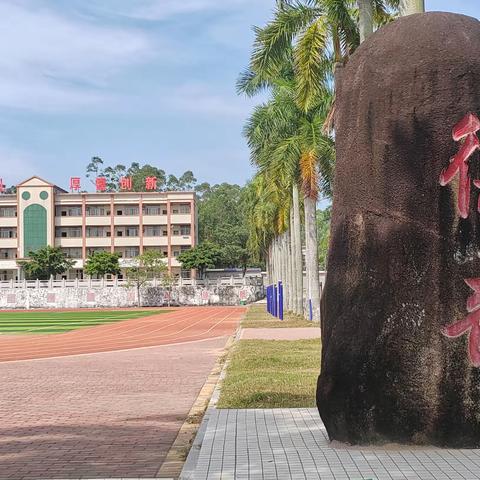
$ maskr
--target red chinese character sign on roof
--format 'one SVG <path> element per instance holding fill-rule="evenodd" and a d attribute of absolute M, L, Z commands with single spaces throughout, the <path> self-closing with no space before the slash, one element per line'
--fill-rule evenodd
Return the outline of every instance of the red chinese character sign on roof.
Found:
<path fill-rule="evenodd" d="M 76 192 L 80 191 L 81 187 L 81 184 L 80 177 L 71 177 L 70 180 L 70 189 L 72 192 Z"/>
<path fill-rule="evenodd" d="M 480 367 L 480 278 L 473 279 L 466 279 L 465 282 L 475 292 L 467 299 L 467 309 L 468 315 L 461 320 L 454 323 L 443 328 L 442 333 L 449 338 L 455 338 L 467 333 L 468 337 L 468 348 L 470 360 L 473 366 Z"/>
<path fill-rule="evenodd" d="M 146 190 L 156 190 L 157 188 L 157 177 L 146 177 L 145 182 L 145 186 Z"/>
<path fill-rule="evenodd" d="M 462 120 L 455 125 L 452 132 L 452 136 L 455 141 L 464 141 L 456 155 L 450 159 L 450 165 L 442 171 L 440 177 L 440 185 L 445 186 L 459 173 L 458 211 L 462 218 L 467 218 L 469 210 L 470 200 L 471 180 L 469 174 L 469 166 L 468 161 L 471 156 L 476 150 L 480 149 L 480 143 L 477 137 L 476 133 L 480 128 L 480 121 L 476 115 L 472 113 L 468 113 Z M 480 182 L 474 181 L 476 186 L 480 185 Z"/>
<path fill-rule="evenodd" d="M 3 184 L 3 180 L 4 179 L 0 178 L 0 193 L 5 193 L 6 189 L 6 187 L 4 183 Z"/>
<path fill-rule="evenodd" d="M 105 192 L 107 187 L 106 180 L 106 178 L 104 177 L 97 177 L 95 183 L 97 192 Z"/>
<path fill-rule="evenodd" d="M 122 177 L 120 180 L 120 188 L 121 190 L 130 191 L 132 188 L 132 178 L 130 177 Z"/>

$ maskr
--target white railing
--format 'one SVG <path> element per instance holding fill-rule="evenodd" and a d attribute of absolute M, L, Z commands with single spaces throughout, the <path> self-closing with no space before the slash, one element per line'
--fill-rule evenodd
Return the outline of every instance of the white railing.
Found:
<path fill-rule="evenodd" d="M 81 287 L 86 288 L 114 287 L 127 286 L 129 282 L 124 279 L 91 279 L 79 280 L 81 279 L 68 280 L 64 279 L 60 280 L 52 280 L 46 280 L 0 281 L 0 289 L 31 288 L 58 288 L 73 287 L 77 288 Z M 173 286 L 198 286 L 202 287 L 217 286 L 245 286 L 250 285 L 259 286 L 263 285 L 263 279 L 261 275 L 257 275 L 237 276 L 233 275 L 231 276 L 220 277 L 213 279 L 193 279 L 177 278 Z M 161 287 L 163 284 L 161 279 L 154 278 L 146 283 L 145 286 L 154 287 Z"/>

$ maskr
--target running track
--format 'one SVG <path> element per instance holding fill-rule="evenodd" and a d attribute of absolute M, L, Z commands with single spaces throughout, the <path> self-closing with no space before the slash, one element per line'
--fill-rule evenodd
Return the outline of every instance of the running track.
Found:
<path fill-rule="evenodd" d="M 138 319 L 121 321 L 117 323 L 96 326 L 59 334 L 8 336 L 4 337 L 0 336 L 0 362 L 68 356 L 82 354 L 115 351 L 182 343 L 231 335 L 237 327 L 240 319 L 246 309 L 242 307 L 189 307 L 176 309 L 172 312 L 154 315 Z"/>

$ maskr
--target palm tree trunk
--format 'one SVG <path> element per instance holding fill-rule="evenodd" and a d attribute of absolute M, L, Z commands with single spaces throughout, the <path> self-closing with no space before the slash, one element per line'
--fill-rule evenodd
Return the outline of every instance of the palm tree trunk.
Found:
<path fill-rule="evenodd" d="M 361 43 L 369 37 L 373 32 L 373 11 L 372 0 L 358 0 L 359 16 L 359 23 L 360 41 Z"/>
<path fill-rule="evenodd" d="M 285 250 L 286 260 L 287 273 L 286 280 L 286 311 L 293 311 L 292 302 L 292 290 L 293 284 L 292 279 L 291 256 L 291 229 L 289 228 L 286 232 Z"/>
<path fill-rule="evenodd" d="M 425 0 L 400 0 L 400 14 L 403 16 L 409 15 L 417 13 L 425 13 Z"/>
<path fill-rule="evenodd" d="M 304 199 L 305 224 L 306 256 L 307 290 L 308 294 L 307 298 L 312 302 L 312 320 L 316 322 L 320 322 L 320 287 L 319 278 L 318 255 L 318 247 L 316 225 L 316 203 L 315 199 L 306 196 Z"/>
<path fill-rule="evenodd" d="M 295 251 L 293 252 L 294 260 L 294 273 L 296 277 L 296 291 L 295 295 L 296 299 L 296 313 L 303 316 L 304 306 L 303 277 L 303 267 L 302 250 L 301 233 L 300 212 L 299 191 L 298 187 L 295 183 L 293 186 L 293 210 L 295 246 Z"/>
<path fill-rule="evenodd" d="M 292 287 L 290 294 L 291 299 L 290 302 L 292 312 L 296 313 L 298 309 L 297 304 L 298 304 L 296 296 L 297 288 L 297 278 L 295 268 L 295 257 L 294 253 L 296 250 L 295 246 L 294 223 L 294 219 L 293 208 L 291 208 L 290 213 L 290 246 L 289 257 L 290 279 Z"/>

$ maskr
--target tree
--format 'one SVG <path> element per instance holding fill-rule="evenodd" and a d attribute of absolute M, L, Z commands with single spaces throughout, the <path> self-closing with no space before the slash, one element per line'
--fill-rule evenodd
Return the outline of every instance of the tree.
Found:
<path fill-rule="evenodd" d="M 373 32 L 374 27 L 373 16 L 373 9 L 372 0 L 358 0 L 359 18 L 359 27 L 360 43 L 367 39 Z"/>
<path fill-rule="evenodd" d="M 64 252 L 58 247 L 45 246 L 33 252 L 29 252 L 28 255 L 29 259 L 24 261 L 18 261 L 19 265 L 23 267 L 27 278 L 30 279 L 47 280 L 50 278 L 64 273 L 74 266 L 75 262 L 68 259 Z"/>
<path fill-rule="evenodd" d="M 249 95 L 253 95 L 270 86 L 272 81 L 285 77 L 285 66 L 293 62 L 296 81 L 296 98 L 298 105 L 306 111 L 331 87 L 334 63 L 345 63 L 360 43 L 357 9 L 352 8 L 352 0 L 286 0 L 278 3 L 272 20 L 263 28 L 255 28 L 255 40 L 249 67 L 240 78 L 237 86 L 240 91 Z M 373 5 L 373 19 L 376 26 L 384 24 L 392 19 L 391 10 L 398 8 L 398 0 L 374 0 Z"/>
<path fill-rule="evenodd" d="M 222 257 L 221 262 L 222 266 L 228 268 L 232 268 L 241 267 L 244 275 L 250 260 L 250 255 L 247 249 L 238 245 L 230 244 L 224 246 L 221 250 L 221 255 Z"/>
<path fill-rule="evenodd" d="M 103 277 L 108 274 L 113 275 L 117 275 L 121 273 L 119 262 L 119 254 L 103 251 L 101 252 L 95 252 L 89 256 L 86 262 L 84 269 L 86 274 L 92 276 L 96 275 Z"/>
<path fill-rule="evenodd" d="M 216 245 L 209 242 L 204 242 L 199 245 L 182 253 L 178 257 L 178 261 L 182 264 L 182 268 L 187 270 L 194 269 L 198 270 L 200 277 L 203 277 L 207 268 L 214 268 L 222 261 L 222 250 Z"/>
<path fill-rule="evenodd" d="M 252 161 L 262 172 L 269 172 L 269 178 L 278 180 L 282 175 L 292 191 L 293 227 L 290 244 L 292 252 L 293 265 L 291 269 L 296 278 L 291 281 L 296 291 L 293 297 L 294 311 L 299 314 L 303 313 L 303 277 L 302 246 L 300 229 L 299 194 L 299 186 L 303 197 L 305 228 L 305 243 L 308 298 L 312 301 L 315 320 L 319 321 L 320 309 L 316 228 L 316 204 L 318 199 L 319 189 L 324 197 L 330 197 L 333 173 L 334 155 L 333 140 L 321 132 L 332 103 L 332 94 L 325 91 L 307 112 L 300 108 L 295 100 L 295 78 L 281 78 L 272 83 L 270 100 L 256 107 L 245 128 L 245 132 L 251 151 Z M 289 270 L 282 264 L 285 250 L 285 238 L 281 237 L 280 244 L 274 243 L 274 255 L 280 258 L 281 266 L 275 270 L 283 270 L 281 279 L 285 279 Z M 283 230 L 279 229 L 278 234 L 282 234 Z"/>
<path fill-rule="evenodd" d="M 176 281 L 175 277 L 172 273 L 166 272 L 164 272 L 161 278 L 161 283 L 163 287 L 167 290 L 168 294 L 167 304 L 169 308 L 171 304 L 172 291 L 172 287 L 175 285 Z"/>
<path fill-rule="evenodd" d="M 400 0 L 400 12 L 402 16 L 418 13 L 425 13 L 425 0 Z"/>
<path fill-rule="evenodd" d="M 331 207 L 329 207 L 324 210 L 318 212 L 317 219 L 317 228 L 318 248 L 319 268 L 323 270 L 327 270 L 327 260 L 329 244 L 330 234 Z"/>
<path fill-rule="evenodd" d="M 157 187 L 154 191 L 162 191 L 165 189 L 166 181 L 166 175 L 165 171 L 149 164 L 141 165 L 135 162 L 131 164 L 131 165 L 127 171 L 126 176 L 132 177 L 132 190 L 139 192 L 146 191 L 146 181 L 147 177 L 155 177 Z"/>
<path fill-rule="evenodd" d="M 145 252 L 134 259 L 134 265 L 126 269 L 127 287 L 135 287 L 137 292 L 138 306 L 141 307 L 141 288 L 151 280 L 155 278 L 160 279 L 162 275 L 169 269 L 165 263 L 163 253 L 152 250 Z"/>

